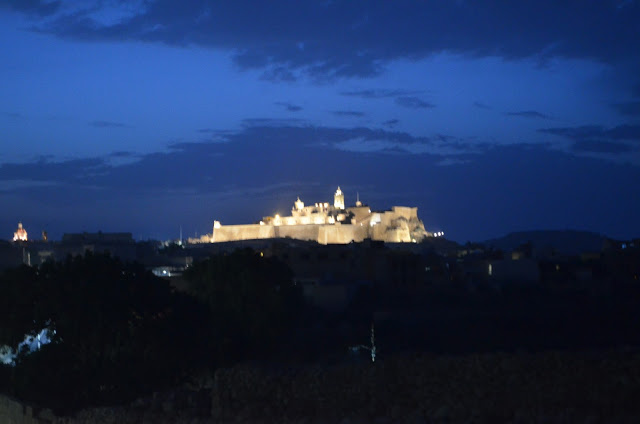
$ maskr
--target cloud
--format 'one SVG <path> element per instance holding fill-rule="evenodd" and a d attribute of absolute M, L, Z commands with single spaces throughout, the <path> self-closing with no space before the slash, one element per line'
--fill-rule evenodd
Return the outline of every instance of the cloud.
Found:
<path fill-rule="evenodd" d="M 615 103 L 611 106 L 620 114 L 624 116 L 631 117 L 640 117 L 640 101 L 632 101 L 628 102 Z"/>
<path fill-rule="evenodd" d="M 577 141 L 572 144 L 571 149 L 577 152 L 605 153 L 616 154 L 628 153 L 634 151 L 633 147 L 625 143 L 605 141 L 591 140 L 580 140 L 582 141 Z"/>
<path fill-rule="evenodd" d="M 19 119 L 24 117 L 21 113 L 17 112 L 3 112 L 2 114 L 8 118 L 15 119 Z"/>
<path fill-rule="evenodd" d="M 640 49 L 637 24 L 640 19 L 640 4 L 633 2 L 618 10 L 616 1 L 599 1 L 582 8 L 571 3 L 551 0 L 526 0 L 496 4 L 492 1 L 404 2 L 355 2 L 311 1 L 299 3 L 292 7 L 290 1 L 280 0 L 260 4 L 247 0 L 228 2 L 200 0 L 140 2 L 136 10 L 126 1 L 77 3 L 76 8 L 59 9 L 59 3 L 30 0 L 26 2 L 16 0 L 4 6 L 24 12 L 48 15 L 59 10 L 55 18 L 34 22 L 34 30 L 69 39 L 91 41 L 139 41 L 184 47 L 193 45 L 224 50 L 231 53 L 237 66 L 243 69 L 261 69 L 266 78 L 293 81 L 300 73 L 319 79 L 350 77 L 370 77 L 380 74 L 389 62 L 402 59 L 416 60 L 443 52 L 472 56 L 490 56 L 513 60 L 525 58 L 578 58 L 607 63 L 638 65 L 637 53 Z M 101 22 L 106 8 L 121 10 L 122 18 L 115 22 Z"/>
<path fill-rule="evenodd" d="M 45 157 L 29 163 L 5 163 L 0 166 L 0 180 L 35 181 L 46 182 L 46 181 L 58 183 L 69 182 L 74 182 L 79 183 L 87 180 L 85 179 L 97 172 L 101 172 L 109 167 L 102 158 L 75 159 L 58 161 L 57 162 Z"/>
<path fill-rule="evenodd" d="M 108 156 L 121 158 L 126 157 L 130 157 L 135 156 L 135 154 L 131 152 L 125 151 L 115 151 L 117 152 L 113 152 Z"/>
<path fill-rule="evenodd" d="M 551 119 L 549 116 L 534 110 L 526 110 L 528 111 L 524 111 L 510 112 L 506 113 L 507 116 L 515 116 L 528 118 L 543 119 Z"/>
<path fill-rule="evenodd" d="M 282 126 L 295 125 L 305 122 L 303 119 L 297 118 L 248 118 L 241 120 L 244 127 L 260 126 L 278 127 Z M 224 134 L 224 131 L 219 133 Z"/>
<path fill-rule="evenodd" d="M 60 10 L 61 2 L 59 1 L 37 0 L 5 0 L 0 2 L 0 9 L 3 8 L 24 13 L 31 15 L 35 15 L 43 17 L 49 16 L 54 14 Z"/>
<path fill-rule="evenodd" d="M 394 89 L 364 89 L 366 90 L 344 91 L 339 94 L 344 95 L 342 96 L 359 97 L 365 99 L 377 99 L 395 97 L 414 95 L 423 93 L 423 91 L 410 90 Z"/>
<path fill-rule="evenodd" d="M 619 154 L 631 153 L 640 149 L 640 125 L 622 125 L 610 128 L 596 125 L 587 126 L 539 129 L 538 132 L 559 136 L 567 139 L 572 140 L 571 149 L 576 152 Z"/>
<path fill-rule="evenodd" d="M 382 123 L 382 125 L 389 127 L 395 127 L 400 121 L 397 119 L 391 119 Z"/>
<path fill-rule="evenodd" d="M 117 122 L 101 120 L 90 121 L 89 125 L 96 128 L 127 128 L 130 127 L 126 124 Z"/>
<path fill-rule="evenodd" d="M 336 116 L 345 117 L 361 117 L 365 116 L 365 113 L 360 111 L 346 110 L 335 110 L 330 112 Z"/>
<path fill-rule="evenodd" d="M 537 145 L 485 146 L 478 148 L 446 135 L 419 137 L 399 131 L 362 127 L 351 128 L 316 126 L 305 123 L 272 125 L 254 119 L 239 129 L 220 134 L 222 142 L 176 143 L 164 151 L 134 156 L 135 161 L 117 164 L 102 158 L 55 161 L 45 158 L 28 163 L 0 164 L 0 202 L 3 206 L 0 228 L 13 227 L 20 217 L 28 228 L 46 228 L 53 239 L 67 231 L 132 231 L 135 237 L 161 237 L 176 234 L 181 223 L 186 234 L 210 232 L 214 218 L 228 224 L 253 222 L 268 214 L 287 212 L 298 194 L 306 202 L 329 200 L 337 185 L 341 185 L 351 205 L 358 190 L 363 201 L 380 210 L 396 205 L 416 206 L 427 228 L 440 227 L 456 240 L 485 239 L 497 234 L 528 228 L 585 228 L 620 237 L 637 236 L 639 230 L 640 199 L 633 181 L 640 181 L 640 166 L 612 163 L 578 154 L 586 151 L 560 151 Z M 602 127 L 599 132 L 615 137 L 629 137 L 634 128 Z M 114 152 L 114 156 L 127 158 L 128 152 Z M 454 154 L 442 150 L 443 145 L 458 151 Z"/>
<path fill-rule="evenodd" d="M 620 140 L 626 140 L 640 143 L 640 125 L 621 125 L 610 128 L 606 128 L 602 126 L 594 125 L 588 126 L 571 127 L 557 128 L 549 128 L 537 130 L 540 132 L 564 137 L 573 140 L 599 139 Z"/>
<path fill-rule="evenodd" d="M 402 97 L 397 97 L 395 100 L 396 104 L 407 108 L 416 109 L 427 109 L 436 107 L 432 104 L 424 101 L 417 97 L 404 96 Z"/>
<path fill-rule="evenodd" d="M 489 110 L 493 109 L 489 106 L 483 103 L 479 102 L 475 102 L 474 101 L 473 106 L 480 109 Z"/>
<path fill-rule="evenodd" d="M 297 112 L 303 110 L 303 108 L 302 107 L 291 103 L 285 102 L 275 102 L 276 105 L 283 107 L 286 111 L 293 112 Z"/>

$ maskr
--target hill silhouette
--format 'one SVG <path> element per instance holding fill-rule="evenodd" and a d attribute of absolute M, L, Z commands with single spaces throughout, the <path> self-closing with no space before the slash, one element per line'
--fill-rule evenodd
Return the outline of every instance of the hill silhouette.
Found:
<path fill-rule="evenodd" d="M 542 249 L 553 248 L 558 254 L 575 255 L 588 251 L 600 251 L 607 237 L 597 233 L 585 231 L 569 230 L 535 230 L 533 231 L 512 232 L 502 237 L 485 241 L 485 245 L 504 250 L 511 250 L 516 248 L 521 245 L 530 241 L 535 249 Z"/>

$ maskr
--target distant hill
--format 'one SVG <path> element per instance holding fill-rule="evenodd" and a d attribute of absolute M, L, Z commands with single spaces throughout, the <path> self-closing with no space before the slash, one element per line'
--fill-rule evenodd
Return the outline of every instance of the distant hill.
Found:
<path fill-rule="evenodd" d="M 531 241 L 535 250 L 553 248 L 558 254 L 575 255 L 587 251 L 599 251 L 603 248 L 603 243 L 606 237 L 600 234 L 586 231 L 566 230 L 542 230 L 538 231 L 532 231 L 514 232 L 502 237 L 485 241 L 484 244 L 502 250 L 511 250 L 529 241 Z"/>

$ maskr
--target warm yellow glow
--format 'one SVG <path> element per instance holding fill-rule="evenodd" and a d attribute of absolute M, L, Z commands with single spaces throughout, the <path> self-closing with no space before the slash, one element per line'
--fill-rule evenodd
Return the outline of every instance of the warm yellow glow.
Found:
<path fill-rule="evenodd" d="M 345 207 L 344 199 L 344 195 L 341 190 L 339 186 L 336 192 L 335 191 L 334 200 L 334 207 L 338 209 L 344 209 Z"/>
<path fill-rule="evenodd" d="M 18 228 L 14 233 L 13 241 L 26 241 L 28 240 L 26 231 L 23 227 L 22 223 L 20 221 L 18 224 Z"/>
<path fill-rule="evenodd" d="M 221 224 L 220 221 L 214 221 L 214 229 L 217 229 L 221 228 Z"/>

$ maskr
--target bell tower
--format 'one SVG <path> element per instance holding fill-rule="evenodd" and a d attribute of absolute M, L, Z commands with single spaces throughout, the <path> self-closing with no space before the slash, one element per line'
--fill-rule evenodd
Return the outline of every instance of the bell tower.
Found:
<path fill-rule="evenodd" d="M 337 209 L 341 210 L 345 209 L 344 195 L 339 186 L 336 192 L 335 191 L 334 200 L 334 207 Z"/>

